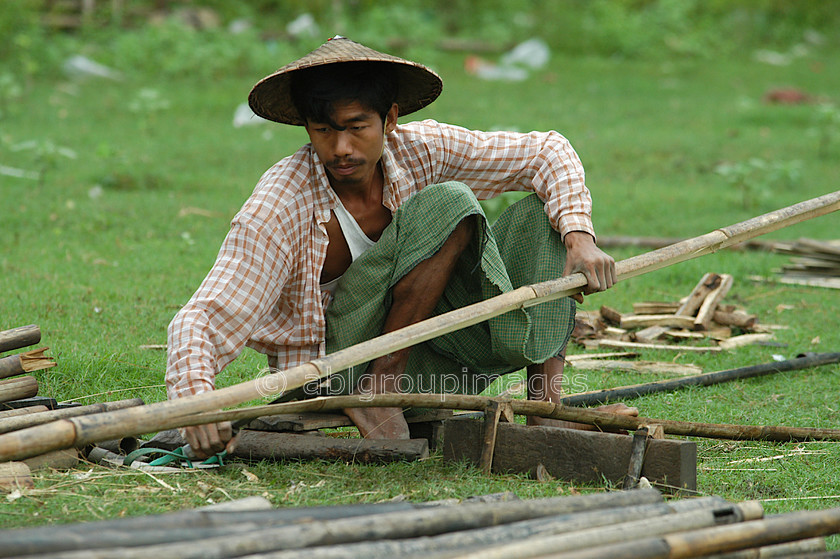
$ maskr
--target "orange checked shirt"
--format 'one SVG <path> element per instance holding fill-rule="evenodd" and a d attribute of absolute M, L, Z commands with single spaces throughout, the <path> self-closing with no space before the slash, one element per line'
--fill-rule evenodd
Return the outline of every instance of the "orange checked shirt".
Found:
<path fill-rule="evenodd" d="M 325 226 L 337 202 L 323 165 L 309 143 L 266 171 L 252 194 L 235 217 L 215 263 L 197 291 L 169 324 L 166 384 L 170 399 L 213 390 L 215 375 L 239 355 L 245 345 L 270 356 L 282 370 L 324 355 L 325 324 L 324 311 L 330 299 L 318 288 L 329 240 Z M 545 210 L 554 228 L 563 235 L 574 230 L 594 234 L 591 219 L 591 198 L 584 181 L 583 165 L 567 140 L 556 132 L 539 133 L 479 132 L 428 120 L 400 125 L 386 137 L 381 163 L 385 181 L 382 203 L 393 212 L 423 186 L 454 180 L 468 184 L 479 199 L 487 199 L 506 191 L 534 191 L 545 203 Z"/>

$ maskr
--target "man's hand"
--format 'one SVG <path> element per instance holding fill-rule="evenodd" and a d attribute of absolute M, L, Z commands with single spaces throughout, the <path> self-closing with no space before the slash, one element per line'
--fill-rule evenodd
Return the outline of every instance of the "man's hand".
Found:
<path fill-rule="evenodd" d="M 195 426 L 184 427 L 185 439 L 198 458 L 205 459 L 223 451 L 233 452 L 235 445 L 235 439 L 233 439 L 233 432 L 231 422 L 224 422 L 216 424 L 210 424 Z"/>
<path fill-rule="evenodd" d="M 617 281 L 614 259 L 596 246 L 594 238 L 590 234 L 580 231 L 574 231 L 566 234 L 564 241 L 567 250 L 565 267 L 563 276 L 567 276 L 579 272 L 584 274 L 588 283 L 583 293 L 588 294 L 605 290 L 613 286 Z M 583 295 L 579 293 L 572 297 L 579 302 L 583 302 Z"/>

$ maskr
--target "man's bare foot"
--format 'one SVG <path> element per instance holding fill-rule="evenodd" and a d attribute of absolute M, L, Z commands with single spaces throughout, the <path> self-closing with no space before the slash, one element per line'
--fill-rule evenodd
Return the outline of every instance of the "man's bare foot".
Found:
<path fill-rule="evenodd" d="M 358 428 L 363 438 L 376 439 L 410 439 L 409 429 L 401 408 L 370 407 L 372 408 L 345 408 L 344 412 Z"/>
<path fill-rule="evenodd" d="M 556 427 L 592 431 L 602 431 L 596 426 L 587 424 L 583 424 L 569 421 L 552 419 L 533 416 L 527 417 L 527 425 L 535 425 Z M 600 411 L 636 417 L 639 413 L 637 407 L 630 407 L 623 403 L 616 403 L 600 406 L 594 409 Z"/>

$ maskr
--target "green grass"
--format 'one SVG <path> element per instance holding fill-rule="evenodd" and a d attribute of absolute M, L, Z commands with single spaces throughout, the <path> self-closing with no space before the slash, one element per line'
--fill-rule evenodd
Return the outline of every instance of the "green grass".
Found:
<path fill-rule="evenodd" d="M 163 400 L 164 353 L 139 349 L 140 344 L 164 344 L 167 324 L 209 270 L 231 219 L 265 169 L 306 141 L 302 130 L 274 124 L 233 129 L 231 115 L 260 75 L 232 75 L 212 80 L 128 75 L 124 82 L 68 82 L 59 77 L 34 79 L 0 124 L 0 164 L 34 171 L 45 170 L 41 181 L 0 176 L 3 203 L 0 230 L 5 245 L 0 257 L 0 330 L 36 322 L 60 366 L 38 374 L 42 395 L 88 403 L 139 396 L 148 402 Z M 476 128 L 557 129 L 570 138 L 584 162 L 595 201 L 596 228 L 601 235 L 693 236 L 837 189 L 838 143 L 822 158 L 817 154 L 818 138 L 811 133 L 814 106 L 765 106 L 760 99 L 768 88 L 793 85 L 821 98 L 840 90 L 840 56 L 826 46 L 784 68 L 763 65 L 748 59 L 637 61 L 555 55 L 548 69 L 519 84 L 481 82 L 463 73 L 461 55 L 432 53 L 429 61 L 445 78 L 442 98 L 418 115 Z M 604 489 L 557 482 L 542 483 L 512 474 L 485 476 L 469 466 L 445 463 L 436 455 L 424 462 L 386 466 L 319 463 L 258 464 L 246 466 L 259 479 L 247 480 L 238 467 L 219 472 L 155 476 L 83 465 L 71 472 L 36 472 L 36 489 L 15 500 L 0 499 L 4 527 L 65 522 L 167 511 L 248 495 L 265 494 L 278 506 L 377 501 L 403 495 L 412 500 L 428 500 L 510 490 L 525 498 Z M 725 251 L 627 281 L 606 293 L 587 298 L 584 310 L 606 304 L 629 312 L 633 301 L 679 299 L 708 271 L 733 274 L 736 282 L 726 301 L 744 305 L 763 322 L 788 326 L 776 334 L 783 347 L 752 346 L 717 355 L 642 353 L 645 359 L 696 363 L 709 372 L 768 361 L 776 354 L 792 357 L 803 351 L 838 351 L 840 338 L 836 291 L 750 282 L 748 275 L 768 275 L 786 259 L 775 254 Z M 698 490 L 734 500 L 763 499 L 769 512 L 840 505 L 840 449 L 836 443 L 774 444 L 698 440 Z M 634 401 L 644 416 L 695 421 L 837 427 L 838 365 L 706 388 L 650 396 Z M 753 157 L 772 163 L 799 162 L 800 177 L 786 184 L 759 175 L 749 185 L 746 208 L 743 193 L 714 170 L 722 163 L 746 162 Z M 836 237 L 837 216 L 827 216 L 772 234 L 772 238 Z M 265 362 L 249 350 L 218 378 L 221 386 L 248 380 Z M 641 382 L 651 378 L 640 374 L 590 372 L 574 381 L 591 389 Z M 169 108 L 132 112 L 128 107 L 143 87 L 156 89 Z M 15 149 L 29 140 L 48 141 L 75 151 L 75 159 Z M 639 253 L 625 248 L 613 252 L 618 260 Z M 789 455 L 760 463 L 732 461 Z M 813 454 L 790 455 L 800 447 Z"/>

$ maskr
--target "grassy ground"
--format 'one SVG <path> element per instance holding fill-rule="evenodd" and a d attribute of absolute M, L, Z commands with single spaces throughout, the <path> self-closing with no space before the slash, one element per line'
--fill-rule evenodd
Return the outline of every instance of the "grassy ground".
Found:
<path fill-rule="evenodd" d="M 129 77 L 124 82 L 37 79 L 28 86 L 24 101 L 9 107 L 0 132 L 0 164 L 33 171 L 35 179 L 0 176 L 3 203 L 0 229 L 5 246 L 0 257 L 0 330 L 37 322 L 60 366 L 37 374 L 43 395 L 86 403 L 140 396 L 148 402 L 163 400 L 164 353 L 139 349 L 141 344 L 164 344 L 167 323 L 209 270 L 230 219 L 252 189 L 262 171 L 306 140 L 301 129 L 266 125 L 232 128 L 231 116 L 259 75 L 212 80 Z M 823 98 L 840 90 L 840 57 L 826 47 L 781 68 L 749 59 L 640 62 L 555 55 L 548 68 L 517 84 L 478 81 L 462 72 L 462 55 L 432 54 L 429 61 L 443 76 L 446 86 L 441 99 L 418 115 L 478 128 L 558 129 L 571 139 L 585 163 L 596 206 L 596 227 L 601 235 L 692 236 L 837 189 L 838 142 L 820 155 L 815 106 L 768 106 L 760 101 L 768 88 L 794 86 Z M 403 495 L 412 500 L 427 500 L 507 490 L 529 497 L 604 490 L 508 475 L 484 476 L 466 465 L 445 463 L 436 455 L 424 462 L 386 466 L 323 463 L 255 464 L 226 471 L 162 476 L 112 471 L 85 464 L 70 472 L 37 472 L 35 489 L 16 499 L 0 499 L 4 527 L 65 522 L 174 510 L 253 494 L 266 495 L 278 506 L 377 501 Z M 731 273 L 736 281 L 727 301 L 744 305 L 763 322 L 788 326 L 776 334 L 781 347 L 754 346 L 718 355 L 645 353 L 642 358 L 695 364 L 712 371 L 769 361 L 775 353 L 790 358 L 803 351 L 838 351 L 840 340 L 835 291 L 749 282 L 749 275 L 768 275 L 786 259 L 774 254 L 722 252 L 628 281 L 609 292 L 587 299 L 585 310 L 607 304 L 628 312 L 635 300 L 675 300 L 689 292 L 704 272 Z M 698 490 L 735 500 L 762 499 L 770 512 L 840 505 L 840 449 L 836 443 L 772 444 L 698 440 Z M 645 416 L 697 421 L 837 427 L 838 365 L 641 399 L 635 402 Z M 623 373 L 572 373 L 577 387 L 592 389 L 648 381 L 651 376 Z M 773 238 L 835 238 L 838 218 L 832 215 L 773 234 Z M 265 363 L 248 351 L 219 377 L 222 386 L 246 380 Z M 716 171 L 722 165 L 744 163 L 760 159 L 740 183 Z M 626 249 L 613 251 L 619 259 L 639 252 Z"/>

